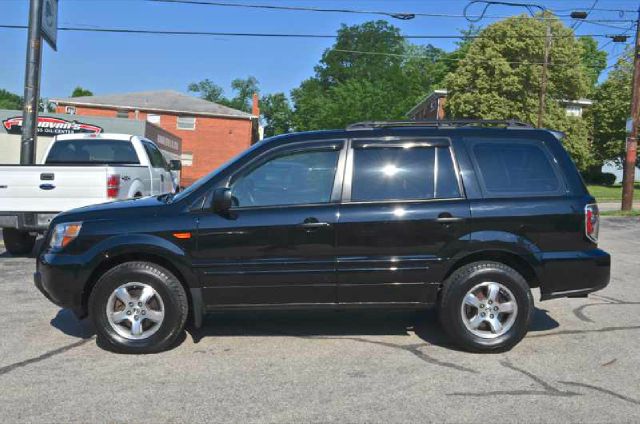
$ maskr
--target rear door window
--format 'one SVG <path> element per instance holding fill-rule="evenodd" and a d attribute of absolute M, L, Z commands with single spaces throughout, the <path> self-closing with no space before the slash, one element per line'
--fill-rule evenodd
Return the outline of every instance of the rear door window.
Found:
<path fill-rule="evenodd" d="M 483 190 L 490 195 L 553 195 L 562 192 L 563 187 L 550 155 L 540 142 L 517 140 L 489 141 L 473 140 L 470 144 L 472 154 Z"/>
<path fill-rule="evenodd" d="M 413 146 L 409 143 L 404 145 L 376 146 L 372 147 L 355 145 L 353 152 L 353 175 L 351 187 L 351 201 L 357 202 L 368 201 L 413 200 L 425 200 L 443 198 L 460 198 L 460 190 L 449 147 Z"/>

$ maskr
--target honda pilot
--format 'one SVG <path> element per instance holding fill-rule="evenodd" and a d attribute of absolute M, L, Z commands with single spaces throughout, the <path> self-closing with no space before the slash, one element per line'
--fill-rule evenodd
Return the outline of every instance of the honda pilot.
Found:
<path fill-rule="evenodd" d="M 172 347 L 187 324 L 200 328 L 205 314 L 213 311 L 278 309 L 423 308 L 437 304 L 441 324 L 454 342 L 471 352 L 507 351 L 525 336 L 534 310 L 532 288 L 539 288 L 540 300 L 562 297 L 581 297 L 607 286 L 610 276 L 610 256 L 598 248 L 598 209 L 561 142 L 561 134 L 511 121 L 368 122 L 351 125 L 347 129 L 288 134 L 265 139 L 182 192 L 91 206 L 64 212 L 53 219 L 38 256 L 35 284 L 51 301 L 93 321 L 99 338 L 114 350 L 132 353 L 156 352 Z"/>

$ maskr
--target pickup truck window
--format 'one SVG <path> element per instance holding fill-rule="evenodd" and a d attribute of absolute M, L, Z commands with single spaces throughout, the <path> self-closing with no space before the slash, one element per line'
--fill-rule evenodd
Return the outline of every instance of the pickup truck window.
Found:
<path fill-rule="evenodd" d="M 131 142 L 127 141 L 95 139 L 86 140 L 82 139 L 76 140 L 66 140 L 56 141 L 53 145 L 45 161 L 45 164 L 139 164 L 139 160 Z"/>
<path fill-rule="evenodd" d="M 153 168 L 157 168 L 168 169 L 168 166 L 162 154 L 156 146 L 150 143 L 144 142 L 143 141 L 143 145 Z"/>

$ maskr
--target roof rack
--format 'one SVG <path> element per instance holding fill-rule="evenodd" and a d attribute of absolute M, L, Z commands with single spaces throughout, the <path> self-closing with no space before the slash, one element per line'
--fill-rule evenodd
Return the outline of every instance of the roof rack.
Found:
<path fill-rule="evenodd" d="M 534 128 L 529 124 L 515 120 L 493 120 L 471 119 L 461 119 L 457 120 L 411 120 L 389 121 L 364 121 L 348 125 L 345 130 L 354 130 L 399 127 L 434 127 L 438 128 L 463 127 L 494 127 L 517 128 Z"/>

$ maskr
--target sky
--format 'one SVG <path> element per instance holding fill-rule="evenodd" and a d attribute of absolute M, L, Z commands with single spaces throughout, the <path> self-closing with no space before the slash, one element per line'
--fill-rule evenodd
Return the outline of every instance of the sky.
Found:
<path fill-rule="evenodd" d="M 258 79 L 262 93 L 288 92 L 314 73 L 313 69 L 324 51 L 334 43 L 332 39 L 247 38 L 220 36 L 181 36 L 59 32 L 57 53 L 44 45 L 41 96 L 46 98 L 67 97 L 77 85 L 99 94 L 168 89 L 186 92 L 188 84 L 208 78 L 224 88 L 226 95 L 231 95 L 230 82 L 235 78 L 252 75 Z M 59 0 L 59 26 L 77 26 L 166 30 L 335 34 L 342 24 L 353 25 L 380 18 L 374 15 L 249 9 L 187 4 L 171 4 L 137 0 Z M 460 15 L 468 1 L 464 0 L 246 0 L 225 0 L 237 3 L 412 12 L 438 13 Z M 0 87 L 21 95 L 23 91 L 27 32 L 23 29 L 0 29 Z M 408 21 L 388 19 L 406 35 L 455 35 L 470 24 L 463 18 L 417 17 Z M 26 25 L 28 21 L 28 0 L 0 0 L 0 25 Z M 587 9 L 593 5 L 594 0 L 557 0 L 536 2 L 554 10 Z M 598 0 L 595 8 L 632 10 L 638 7 L 638 0 Z M 615 34 L 625 31 L 584 22 L 577 29 L 577 34 Z M 618 12 L 594 11 L 590 19 L 636 19 L 636 14 L 628 12 L 620 18 Z M 523 13 L 523 9 L 494 6 L 486 14 L 503 16 Z M 455 49 L 455 40 L 413 40 L 417 43 L 430 43 L 447 51 Z M 623 45 L 608 43 L 605 48 L 609 54 L 610 66 L 624 49 Z M 497 19 L 485 18 L 477 24 L 485 27 Z M 475 5 L 469 13 L 480 13 L 481 6 Z M 598 38 L 601 46 L 609 40 Z M 631 24 L 613 23 L 626 28 Z"/>

